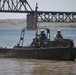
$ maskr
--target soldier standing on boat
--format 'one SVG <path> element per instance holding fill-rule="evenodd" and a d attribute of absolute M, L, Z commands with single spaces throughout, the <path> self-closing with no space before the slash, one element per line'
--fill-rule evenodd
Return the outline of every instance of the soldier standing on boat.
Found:
<path fill-rule="evenodd" d="M 55 36 L 54 37 L 55 42 L 56 41 L 60 41 L 63 40 L 62 33 L 61 35 L 61 30 L 57 30 L 57 32 Z"/>
<path fill-rule="evenodd" d="M 36 35 L 36 36 L 33 40 L 30 46 L 37 47 L 43 47 L 43 45 L 47 43 L 47 38 L 45 32 L 44 34 L 44 29 L 41 29 L 40 34 Z M 38 37 L 37 38 L 37 36 L 38 36 Z"/>
<path fill-rule="evenodd" d="M 41 29 L 39 39 L 40 43 L 40 47 L 41 47 L 45 44 L 43 43 L 47 41 L 46 33 L 45 35 L 44 30 L 45 29 Z"/>

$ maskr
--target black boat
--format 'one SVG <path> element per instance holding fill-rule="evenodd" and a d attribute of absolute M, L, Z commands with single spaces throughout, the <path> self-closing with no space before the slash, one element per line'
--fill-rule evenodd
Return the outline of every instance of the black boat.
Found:
<path fill-rule="evenodd" d="M 43 59 L 58 60 L 74 60 L 76 57 L 76 47 L 75 49 L 74 44 L 72 40 L 70 39 L 63 39 L 62 41 L 58 41 L 50 40 L 50 29 L 46 28 L 45 27 L 47 38 L 46 42 L 44 42 L 42 46 L 38 45 L 40 46 L 30 46 L 32 45 L 27 46 L 23 46 L 24 39 L 25 29 L 26 28 L 22 29 L 21 36 L 20 37 L 19 44 L 18 44 L 12 48 L 0 48 L 0 57 L 4 57 L 7 58 L 5 57 L 14 58 L 21 58 L 36 59 Z M 38 32 L 38 28 L 36 31 L 36 37 L 39 37 Z"/>

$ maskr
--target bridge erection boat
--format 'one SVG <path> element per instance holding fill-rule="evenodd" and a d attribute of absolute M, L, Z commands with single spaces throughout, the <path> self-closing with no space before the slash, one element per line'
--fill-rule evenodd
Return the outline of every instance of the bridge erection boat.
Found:
<path fill-rule="evenodd" d="M 75 49 L 74 44 L 72 40 L 70 39 L 64 39 L 60 41 L 50 40 L 50 29 L 46 28 L 45 27 L 46 33 L 46 37 L 48 38 L 44 41 L 43 42 L 41 46 L 40 41 L 42 40 L 38 40 L 37 43 L 37 45 L 30 44 L 29 46 L 23 46 L 24 39 L 25 29 L 22 29 L 21 36 L 20 37 L 19 44 L 18 44 L 12 48 L 0 48 L 0 57 L 4 57 L 7 58 L 5 57 L 14 58 L 21 58 L 36 59 L 42 59 L 57 60 L 74 60 L 76 57 L 76 47 Z M 36 40 L 39 39 L 40 36 L 38 32 L 38 28 L 36 31 L 36 37 L 37 39 Z M 34 40 L 36 39 L 32 39 Z"/>

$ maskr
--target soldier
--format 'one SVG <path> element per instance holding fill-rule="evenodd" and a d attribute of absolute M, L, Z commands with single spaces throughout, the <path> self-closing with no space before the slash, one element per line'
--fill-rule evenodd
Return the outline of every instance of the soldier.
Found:
<path fill-rule="evenodd" d="M 55 36 L 54 35 L 54 40 L 57 41 L 61 41 L 63 38 L 61 34 L 61 31 L 59 30 L 57 30 L 57 32 Z"/>
<path fill-rule="evenodd" d="M 30 46 L 39 47 L 39 42 L 38 44 L 39 40 L 37 37 L 35 37 L 32 42 Z"/>
<path fill-rule="evenodd" d="M 40 44 L 40 46 L 43 46 L 44 43 L 47 39 L 46 34 L 45 34 L 43 29 L 41 29 L 39 38 Z"/>

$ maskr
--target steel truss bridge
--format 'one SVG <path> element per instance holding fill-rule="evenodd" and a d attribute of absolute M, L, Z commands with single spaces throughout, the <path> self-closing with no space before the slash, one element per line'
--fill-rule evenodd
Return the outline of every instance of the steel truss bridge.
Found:
<path fill-rule="evenodd" d="M 38 21 L 41 22 L 68 22 L 66 23 L 71 22 L 76 23 L 76 12 L 64 12 L 50 11 L 39 11 L 33 10 L 27 0 L 0 0 L 0 12 L 4 12 L 17 13 L 25 13 L 32 14 L 36 13 L 38 18 Z M 38 8 L 37 5 L 36 8 Z"/>

